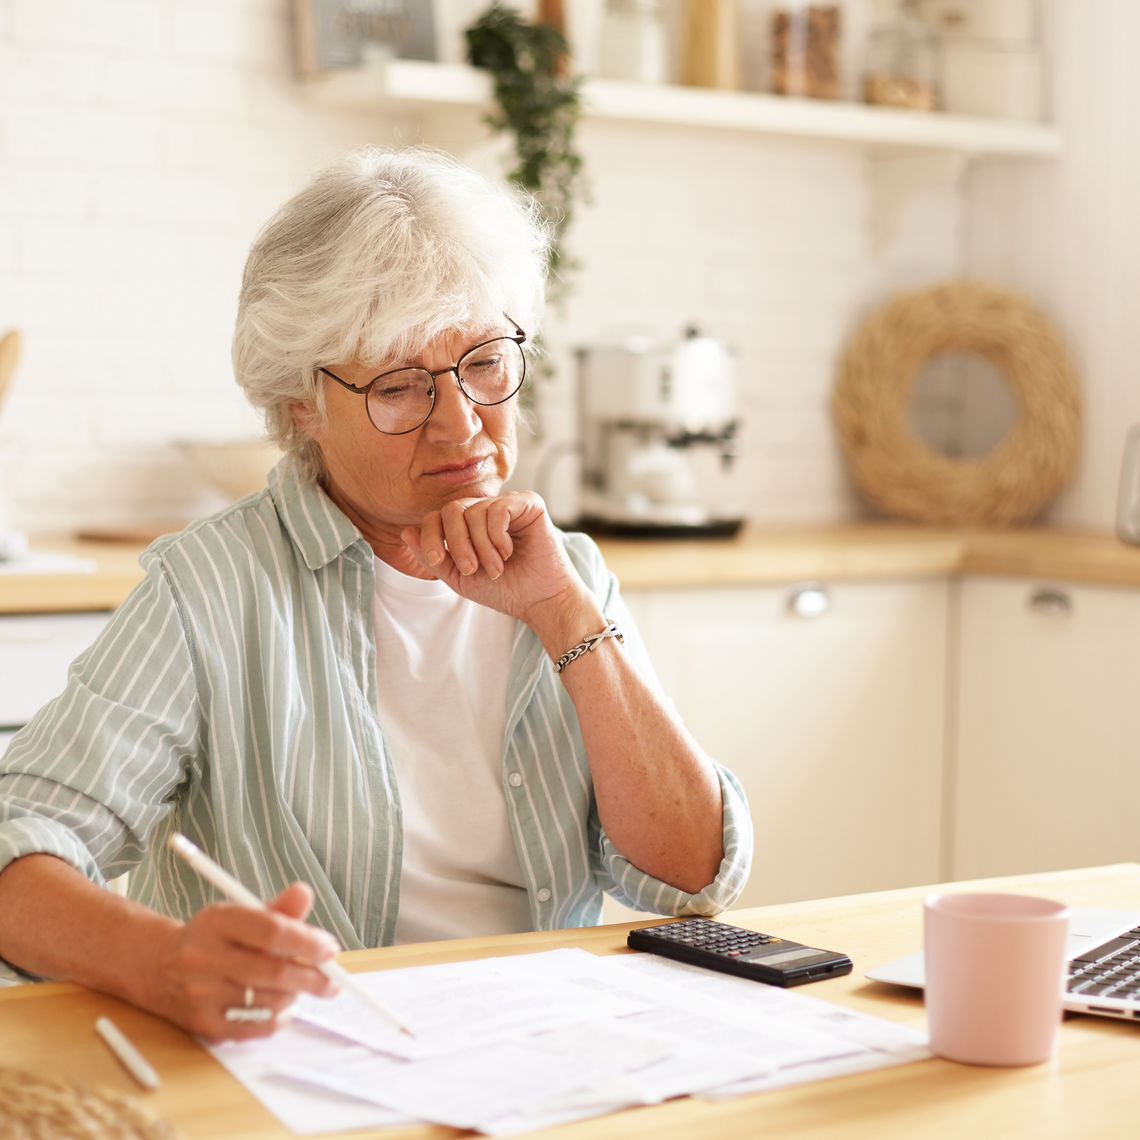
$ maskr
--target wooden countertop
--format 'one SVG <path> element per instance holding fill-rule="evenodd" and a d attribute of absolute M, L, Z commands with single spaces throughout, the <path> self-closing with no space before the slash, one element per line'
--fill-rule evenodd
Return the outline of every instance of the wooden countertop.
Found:
<path fill-rule="evenodd" d="M 640 588 L 767 584 L 814 579 L 835 580 L 934 577 L 971 573 L 1031 577 L 1106 585 L 1140 586 L 1140 547 L 1126 544 L 1113 535 L 1034 529 L 999 531 L 946 530 L 887 523 L 854 523 L 796 528 L 749 527 L 733 539 L 672 541 L 608 539 L 599 542 L 608 564 L 626 588 Z"/>
<path fill-rule="evenodd" d="M 26 573 L 13 567 L 0 573 L 0 614 L 102 610 L 114 609 L 144 576 L 137 559 L 145 542 L 97 542 L 57 537 L 33 539 L 30 544 L 32 556 L 41 552 L 66 555 L 85 564 L 69 569 L 38 570 L 32 567 Z"/>
<path fill-rule="evenodd" d="M 758 1135 L 773 1140 L 912 1140 L 959 1140 L 963 1138 L 1126 1137 L 1133 1128 L 1138 1025 L 1121 1020 L 1068 1015 L 1062 1025 L 1055 1059 L 1019 1069 L 965 1065 L 934 1059 L 755 1094 L 716 1104 L 689 1097 L 616 1113 L 528 1135 L 556 1140 L 754 1140 Z M 168 1023 L 107 996 L 65 982 L 0 988 L 0 1064 L 68 1078 L 131 1096 L 172 1125 L 185 1140 L 287 1140 L 292 1135 L 192 1037 Z M 852 974 L 812 984 L 811 996 L 920 1029 L 925 1025 L 923 1003 L 915 992 L 865 980 L 864 972 L 922 945 L 922 899 L 930 887 L 915 888 L 727 912 L 722 918 L 741 926 L 847 952 L 856 965 Z M 349 970 L 364 971 L 574 947 L 600 954 L 624 953 L 628 923 L 587 929 L 485 937 L 352 952 L 341 956 Z M 1114 908 L 1134 906 L 1140 891 L 1140 865 L 1123 865 L 955 884 L 955 889 L 1005 890 L 1061 899 L 1073 904 Z M 159 1072 L 163 1086 L 153 1093 L 142 1093 L 92 1031 L 100 1015 L 110 1015 Z M 358 1140 L 455 1140 L 472 1134 L 441 1126 L 418 1125 L 351 1133 Z"/>
<path fill-rule="evenodd" d="M 797 528 L 751 527 L 732 539 L 672 540 L 603 539 L 599 542 L 608 563 L 626 589 L 757 585 L 808 580 L 864 580 L 951 576 L 966 572 L 1140 588 L 1140 547 L 1127 544 L 1111 535 L 1036 529 L 973 531 L 931 529 L 891 523 L 851 523 Z M 94 571 L 23 573 L 11 571 L 0 574 L 0 613 L 52 612 L 114 608 L 142 576 L 137 560 L 143 541 L 96 542 L 62 538 L 33 540 L 33 550 L 66 552 L 93 561 Z"/>

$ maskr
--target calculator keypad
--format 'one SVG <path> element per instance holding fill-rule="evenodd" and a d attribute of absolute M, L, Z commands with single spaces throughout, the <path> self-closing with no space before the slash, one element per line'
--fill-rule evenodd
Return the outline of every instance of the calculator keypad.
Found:
<path fill-rule="evenodd" d="M 735 958 L 758 946 L 777 944 L 782 940 L 776 937 L 729 926 L 723 923 L 699 918 L 692 918 L 654 928 L 656 935 L 682 945 L 690 945 Z"/>

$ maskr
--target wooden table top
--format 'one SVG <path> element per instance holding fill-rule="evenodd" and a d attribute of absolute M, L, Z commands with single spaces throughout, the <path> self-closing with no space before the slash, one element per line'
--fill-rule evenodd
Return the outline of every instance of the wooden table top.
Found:
<path fill-rule="evenodd" d="M 951 576 L 966 573 L 1009 575 L 1140 588 L 1140 548 L 1108 535 L 1031 528 L 1003 531 L 944 530 L 889 523 L 853 523 L 799 528 L 748 527 L 737 538 L 684 540 L 602 539 L 598 541 L 607 562 L 626 590 L 666 588 L 751 586 L 811 580 L 867 580 Z M 45 537 L 32 541 L 34 549 L 74 554 L 94 562 L 94 572 L 34 573 L 0 573 L 0 614 L 108 609 L 116 607 L 142 576 L 137 557 L 145 545 L 144 536 L 124 533 L 120 542 Z"/>
<path fill-rule="evenodd" d="M 1011 1069 L 974 1067 L 933 1059 L 711 1104 L 687 1098 L 652 1107 L 629 1110 L 544 1132 L 552 1140 L 614 1140 L 651 1135 L 656 1140 L 739 1140 L 835 1137 L 883 1140 L 960 1140 L 964 1138 L 1121 1137 L 1135 1132 L 1137 1062 L 1140 1057 L 1140 1024 L 1071 1014 L 1065 1017 L 1056 1058 L 1042 1065 Z M 175 1126 L 184 1140 L 283 1140 L 292 1135 L 191 1037 L 167 1023 L 112 999 L 66 983 L 0 989 L 0 1065 L 68 1076 L 135 1096 Z M 926 1025 L 921 998 L 912 992 L 867 981 L 863 973 L 921 945 L 921 901 L 928 887 L 734 911 L 723 917 L 741 925 L 849 953 L 856 965 L 852 975 L 811 985 L 811 995 L 912 1026 Z M 474 939 L 346 953 L 341 959 L 351 970 L 371 970 L 575 946 L 601 954 L 625 953 L 626 924 L 587 929 Z M 996 879 L 956 886 L 1032 893 L 1085 905 L 1140 909 L 1140 864 Z M 164 1084 L 155 1093 L 141 1093 L 95 1035 L 93 1022 L 103 1013 L 112 1017 L 159 1071 Z M 465 1134 L 439 1125 L 351 1133 L 359 1139 L 440 1140 Z"/>

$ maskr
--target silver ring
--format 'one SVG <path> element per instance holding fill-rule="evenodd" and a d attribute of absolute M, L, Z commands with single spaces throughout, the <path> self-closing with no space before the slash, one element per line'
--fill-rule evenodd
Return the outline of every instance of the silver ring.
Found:
<path fill-rule="evenodd" d="M 244 1006 L 227 1008 L 225 1012 L 225 1020 L 232 1022 L 265 1022 L 272 1018 L 274 1012 L 268 1008 L 255 1007 L 255 992 L 252 986 L 245 986 L 243 996 Z"/>
<path fill-rule="evenodd" d="M 231 1007 L 225 1010 L 225 1020 L 232 1022 L 264 1022 L 270 1020 L 273 1016 L 273 1011 L 266 1008 Z"/>

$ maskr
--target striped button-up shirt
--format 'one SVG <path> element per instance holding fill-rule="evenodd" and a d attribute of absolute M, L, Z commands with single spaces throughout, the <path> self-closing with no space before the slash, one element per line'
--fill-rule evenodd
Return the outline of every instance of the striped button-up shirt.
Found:
<path fill-rule="evenodd" d="M 130 895 L 161 912 L 184 919 L 217 897 L 212 888 L 167 850 L 170 832 L 184 832 L 259 895 L 269 899 L 295 879 L 311 883 L 316 895 L 313 919 L 350 949 L 391 943 L 396 929 L 402 848 L 400 795 L 377 709 L 373 554 L 360 533 L 323 492 L 283 460 L 265 490 L 150 546 L 141 558 L 146 574 L 96 641 L 72 666 L 66 688 L 17 735 L 0 761 L 0 867 L 27 853 L 46 852 L 62 858 L 97 883 L 130 870 Z M 717 912 L 736 899 L 751 865 L 751 826 L 744 796 L 734 776 L 718 766 L 723 805 L 724 858 L 717 879 L 698 894 L 687 893 L 639 871 L 614 847 L 601 827 L 577 715 L 534 633 L 519 622 L 512 650 L 501 783 L 537 930 L 597 923 L 605 890 L 632 907 L 668 914 Z M 624 626 L 627 650 L 644 659 L 644 647 L 596 546 L 582 534 L 564 534 L 566 552 L 608 616 Z"/>

